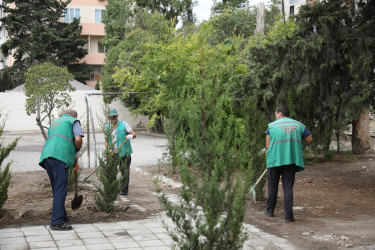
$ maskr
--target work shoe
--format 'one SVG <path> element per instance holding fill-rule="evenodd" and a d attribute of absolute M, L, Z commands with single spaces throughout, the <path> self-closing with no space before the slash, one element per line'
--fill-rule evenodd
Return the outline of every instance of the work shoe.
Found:
<path fill-rule="evenodd" d="M 121 190 L 120 195 L 128 195 L 128 192 L 122 191 Z"/>
<path fill-rule="evenodd" d="M 294 217 L 290 219 L 285 219 L 286 222 L 295 222 L 295 218 Z"/>
<path fill-rule="evenodd" d="M 51 225 L 50 228 L 51 230 L 64 231 L 72 230 L 73 229 L 72 226 L 71 226 L 67 224 L 63 223 L 61 224 L 55 225 Z"/>
<path fill-rule="evenodd" d="M 66 223 L 69 223 L 71 220 L 72 219 L 68 216 L 67 215 L 64 219 L 65 224 Z"/>
<path fill-rule="evenodd" d="M 274 217 L 274 214 L 268 213 L 267 211 L 263 211 L 265 212 L 263 213 L 269 217 Z"/>

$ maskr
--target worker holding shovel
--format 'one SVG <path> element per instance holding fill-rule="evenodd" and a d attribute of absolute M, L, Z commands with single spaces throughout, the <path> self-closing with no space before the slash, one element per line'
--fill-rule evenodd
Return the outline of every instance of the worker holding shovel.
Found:
<path fill-rule="evenodd" d="M 110 121 L 105 128 L 106 134 L 105 143 L 106 147 L 112 149 L 115 157 L 120 157 L 120 170 L 122 175 L 121 186 L 121 190 L 120 195 L 128 195 L 129 188 L 130 170 L 131 159 L 132 149 L 131 145 L 130 140 L 136 138 L 136 133 L 132 129 L 130 125 L 124 121 L 119 121 L 116 109 L 111 109 L 109 113 L 109 117 Z M 116 148 L 116 150 L 113 149 Z"/>
<path fill-rule="evenodd" d="M 285 106 L 280 106 L 276 109 L 275 116 L 276 121 L 269 124 L 266 133 L 267 163 L 268 193 L 267 210 L 266 208 L 265 214 L 270 217 L 274 217 L 274 211 L 276 206 L 279 180 L 281 174 L 284 194 L 284 202 L 285 218 L 286 222 L 294 222 L 295 220 L 292 209 L 293 205 L 293 191 L 295 176 L 296 172 L 304 170 L 304 165 L 302 143 L 303 139 L 309 142 L 313 141 L 312 135 L 303 124 L 298 121 L 288 118 L 289 114 L 289 109 Z"/>
<path fill-rule="evenodd" d="M 77 118 L 77 112 L 74 110 L 67 110 L 62 117 L 51 124 L 48 130 L 48 137 L 45 144 L 40 158 L 39 165 L 45 169 L 49 177 L 53 193 L 53 203 L 50 228 L 53 230 L 72 230 L 72 226 L 65 224 L 70 220 L 65 209 L 65 204 L 68 188 L 68 182 L 69 168 L 72 172 L 73 167 L 77 165 L 76 160 L 77 162 L 76 154 L 81 149 L 83 133 L 81 127 L 80 122 Z"/>

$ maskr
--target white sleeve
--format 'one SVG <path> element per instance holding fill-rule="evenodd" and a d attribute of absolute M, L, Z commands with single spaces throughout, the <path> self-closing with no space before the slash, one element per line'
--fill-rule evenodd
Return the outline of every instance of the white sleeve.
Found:
<path fill-rule="evenodd" d="M 132 130 L 131 126 L 127 123 L 125 121 L 125 129 L 128 134 L 130 131 L 132 131 Z"/>

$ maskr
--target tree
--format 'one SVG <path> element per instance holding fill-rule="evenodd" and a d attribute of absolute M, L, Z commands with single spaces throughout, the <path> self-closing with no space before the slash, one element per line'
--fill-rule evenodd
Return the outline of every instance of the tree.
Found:
<path fill-rule="evenodd" d="M 82 28 L 79 24 L 79 19 L 75 19 L 70 23 L 64 23 L 60 21 L 64 14 L 64 10 L 70 1 L 57 1 L 59 0 L 43 1 L 39 0 L 35 1 L 11 0 L 4 0 L 0 6 L 5 14 L 0 20 L 4 25 L 7 31 L 9 39 L 1 45 L 1 50 L 4 56 L 11 53 L 15 60 L 14 64 L 9 68 L 12 76 L 18 84 L 23 83 L 24 77 L 23 75 L 30 66 L 45 62 L 52 62 L 57 65 L 62 66 L 67 66 L 72 63 L 76 63 L 87 54 L 87 50 L 83 47 L 87 41 L 79 38 Z"/>
<path fill-rule="evenodd" d="M 216 0 L 212 1 L 214 2 L 212 9 L 213 12 L 215 13 L 219 13 L 223 11 L 227 8 L 241 8 L 245 6 L 247 2 L 247 0 L 223 0 L 221 1 Z"/>
<path fill-rule="evenodd" d="M 9 154 L 17 145 L 19 138 L 16 138 L 13 142 L 8 145 L 4 145 L 2 139 L 0 142 L 0 209 L 2 208 L 4 204 L 8 197 L 8 187 L 10 183 L 11 177 L 10 167 L 12 163 L 12 162 L 7 163 L 3 169 L 2 163 L 8 156 Z M 3 121 L 2 116 L 2 115 L 0 112 L 0 123 L 1 121 L 0 128 L 0 139 L 3 134 L 5 125 L 5 118 Z"/>
<path fill-rule="evenodd" d="M 71 85 L 70 82 L 74 77 L 68 72 L 67 67 L 63 68 L 56 66 L 49 62 L 47 62 L 42 64 L 33 66 L 29 68 L 25 75 L 26 81 L 25 85 L 26 105 L 25 109 L 28 115 L 35 113 L 37 113 L 37 122 L 45 139 L 47 139 L 42 123 L 46 117 L 48 120 L 48 124 L 51 124 L 53 117 L 52 112 L 55 107 L 60 108 L 66 107 L 71 103 L 71 98 L 68 92 L 75 90 Z M 44 113 L 44 117 L 40 119 L 40 112 Z"/>
<path fill-rule="evenodd" d="M 3 91 L 12 89 L 14 86 L 15 88 L 14 83 L 12 77 L 10 77 L 9 70 L 8 66 L 1 71 L 0 72 L 0 89 L 1 93 Z"/>
<path fill-rule="evenodd" d="M 194 22 L 193 7 L 197 2 L 194 0 L 136 0 L 137 5 L 146 8 L 152 12 L 157 11 L 163 14 L 167 20 L 176 19 L 175 24 L 179 23 L 178 22 L 177 18 L 182 15 L 185 22 L 192 23 Z"/>
<path fill-rule="evenodd" d="M 295 23 L 289 19 L 285 25 L 281 24 L 272 32 L 268 34 L 268 38 L 256 40 L 249 48 L 249 69 L 254 68 L 245 87 L 250 87 L 249 93 L 262 103 L 265 110 L 271 113 L 278 104 L 288 104 L 295 118 L 300 120 L 316 134 L 315 146 L 320 145 L 328 156 L 332 134 L 336 136 L 338 143 L 338 151 L 340 151 L 339 138 L 342 132 L 352 121 L 357 119 L 359 115 L 358 110 L 367 109 L 375 95 L 373 88 L 373 78 L 369 78 L 365 81 L 358 80 L 357 72 L 353 71 L 353 62 L 355 57 L 351 57 L 351 51 L 357 48 L 357 36 L 355 31 L 354 16 L 349 3 L 345 4 L 339 0 L 317 3 L 313 5 L 305 5 L 301 7 Z M 371 76 L 374 68 L 366 67 L 366 76 Z M 360 57 L 369 52 L 368 48 L 355 55 Z"/>

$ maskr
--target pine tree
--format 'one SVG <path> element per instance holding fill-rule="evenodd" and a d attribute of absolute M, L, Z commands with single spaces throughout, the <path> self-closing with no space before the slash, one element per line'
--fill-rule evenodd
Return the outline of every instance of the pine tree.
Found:
<path fill-rule="evenodd" d="M 119 193 L 120 189 L 120 184 L 116 177 L 118 172 L 117 167 L 120 162 L 120 158 L 116 156 L 112 156 L 110 151 L 106 149 L 101 156 L 98 156 L 99 164 L 99 168 L 97 172 L 98 179 L 100 183 L 99 185 L 95 185 L 96 188 L 95 201 L 100 210 L 108 213 L 113 212 L 116 208 L 114 203 Z"/>
<path fill-rule="evenodd" d="M 59 1 L 55 0 L 47 1 L 37 0 L 33 1 L 13 0 L 3 0 L 0 6 L 3 12 L 8 14 L 3 16 L 0 20 L 4 25 L 7 31 L 9 39 L 1 45 L 1 50 L 4 56 L 12 52 L 12 55 L 15 59 L 14 65 L 10 67 L 12 77 L 18 84 L 23 83 L 23 73 L 26 72 L 27 68 L 35 64 L 49 61 L 60 66 L 67 66 L 72 63 L 76 63 L 87 54 L 87 50 L 83 47 L 87 41 L 79 38 L 82 28 L 79 24 L 79 19 L 75 19 L 70 23 L 61 22 L 61 19 L 64 15 L 64 11 L 70 1 Z"/>
<path fill-rule="evenodd" d="M 10 183 L 11 178 L 10 167 L 12 163 L 10 162 L 6 164 L 4 168 L 2 166 L 3 161 L 4 161 L 9 154 L 17 145 L 19 138 L 18 138 L 8 145 L 4 145 L 2 139 L 0 142 L 0 209 L 2 208 L 4 204 L 8 197 L 8 187 Z M 0 130 L 0 139 L 4 131 L 5 123 L 6 122 L 1 119 Z M 2 114 L 0 112 L 0 118 L 2 118 Z"/>
<path fill-rule="evenodd" d="M 169 230 L 171 236 L 180 249 L 240 249 L 246 237 L 246 233 L 241 229 L 247 205 L 246 199 L 249 193 L 250 181 L 250 168 L 245 169 L 249 160 L 244 158 L 246 150 L 243 146 L 244 132 L 243 120 L 235 117 L 231 99 L 225 90 L 209 81 L 205 81 L 198 95 L 190 96 L 186 102 L 178 101 L 170 105 L 170 118 L 171 122 L 176 120 L 183 126 L 175 131 L 181 131 L 180 135 L 175 133 L 175 147 L 174 152 L 178 152 L 175 160 L 181 174 L 182 187 L 180 193 L 179 204 L 172 204 L 164 194 L 159 195 L 160 201 L 167 210 L 167 214 L 173 221 L 177 228 Z"/>

